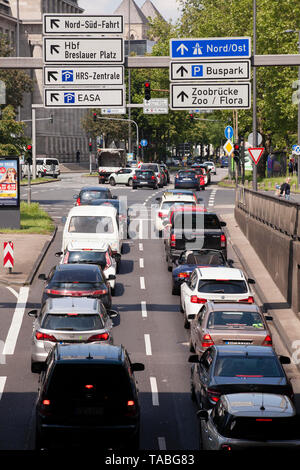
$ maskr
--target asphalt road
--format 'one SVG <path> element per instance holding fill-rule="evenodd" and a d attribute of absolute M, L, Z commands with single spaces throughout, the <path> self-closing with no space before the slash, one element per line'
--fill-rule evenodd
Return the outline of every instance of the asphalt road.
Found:
<path fill-rule="evenodd" d="M 113 299 L 113 305 L 118 308 L 120 315 L 114 330 L 115 344 L 123 344 L 130 353 L 131 360 L 145 363 L 145 371 L 136 373 L 139 385 L 142 415 L 141 420 L 141 448 L 147 450 L 195 450 L 199 448 L 198 426 L 195 414 L 195 407 L 190 397 L 190 366 L 187 361 L 189 354 L 189 332 L 184 329 L 182 315 L 179 309 L 179 297 L 171 295 L 171 276 L 166 267 L 162 240 L 149 237 L 153 215 L 150 208 L 162 190 L 141 189 L 135 190 L 120 185 L 112 188 L 113 194 L 127 197 L 129 206 L 133 205 L 140 211 L 136 215 L 139 221 L 135 220 L 136 231 L 140 238 L 127 240 L 117 281 L 116 295 Z M 33 320 L 26 313 L 31 309 L 39 307 L 43 283 L 36 277 L 30 288 L 0 286 L 0 352 L 5 352 L 0 357 L 0 450 L 31 450 L 34 445 L 34 406 L 39 376 L 30 372 L 30 345 Z M 84 185 L 97 184 L 96 178 L 84 178 L 79 174 L 62 174 L 62 181 L 32 188 L 32 201 L 38 201 L 49 212 L 58 226 L 57 235 L 40 268 L 39 273 L 47 273 L 58 261 L 54 254 L 61 248 L 62 218 L 74 204 L 73 196 Z M 234 191 L 213 185 L 198 194 L 204 204 L 220 214 L 233 210 Z M 234 267 L 241 267 L 230 245 L 227 256 L 235 261 Z M 219 170 L 217 177 L 213 175 L 213 182 L 219 180 L 227 170 Z M 276 336 L 278 347 L 284 351 L 280 339 Z M 26 199 L 27 189 L 22 188 L 22 198 Z M 291 368 L 292 375 L 297 373 Z"/>

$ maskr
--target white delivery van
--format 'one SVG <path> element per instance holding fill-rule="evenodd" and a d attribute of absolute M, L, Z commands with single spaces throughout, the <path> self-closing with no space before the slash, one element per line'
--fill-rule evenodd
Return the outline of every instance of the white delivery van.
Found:
<path fill-rule="evenodd" d="M 106 242 L 110 245 L 113 255 L 117 263 L 117 271 L 119 271 L 123 241 L 122 236 L 119 230 L 117 210 L 111 206 L 95 206 L 84 205 L 80 206 L 76 206 L 70 210 L 66 220 L 63 232 L 62 251 L 65 251 L 69 243 L 85 241 L 89 243 L 97 242 L 101 241 Z"/>
<path fill-rule="evenodd" d="M 58 159 L 50 157 L 37 157 L 36 162 L 36 171 L 37 177 L 52 176 L 53 178 L 57 178 L 60 174 L 60 170 L 59 163 Z M 28 176 L 28 166 L 29 165 L 26 164 L 22 165 L 22 176 L 24 177 Z M 32 176 L 32 165 L 30 165 L 30 170 Z"/>

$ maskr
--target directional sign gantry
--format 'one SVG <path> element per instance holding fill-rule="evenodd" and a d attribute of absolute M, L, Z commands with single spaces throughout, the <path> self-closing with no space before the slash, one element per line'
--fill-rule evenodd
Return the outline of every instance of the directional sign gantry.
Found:
<path fill-rule="evenodd" d="M 95 15 L 61 14 L 44 14 L 43 29 L 43 35 L 72 34 L 80 35 L 101 34 L 123 34 L 124 30 L 123 16 L 113 15 L 103 15 L 99 16 Z"/>

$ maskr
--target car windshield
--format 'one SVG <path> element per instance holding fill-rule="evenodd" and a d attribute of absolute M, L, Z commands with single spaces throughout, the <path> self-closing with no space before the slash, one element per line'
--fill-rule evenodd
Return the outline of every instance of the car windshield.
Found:
<path fill-rule="evenodd" d="M 80 195 L 81 201 L 86 201 L 96 199 L 108 199 L 110 194 L 108 190 L 100 191 L 92 190 L 88 190 L 90 191 L 83 191 Z"/>
<path fill-rule="evenodd" d="M 154 172 L 149 170 L 150 171 L 136 171 L 136 176 L 141 177 L 139 176 L 144 176 L 149 177 L 154 176 Z"/>
<path fill-rule="evenodd" d="M 287 418 L 269 418 L 267 413 L 265 411 L 263 416 L 255 418 L 230 416 L 226 424 L 222 433 L 226 437 L 236 439 L 240 439 L 257 441 L 276 440 L 284 440 L 299 439 L 300 437 L 299 418 L 294 416 Z"/>
<path fill-rule="evenodd" d="M 85 250 L 83 251 L 69 251 L 68 254 L 67 263 L 84 263 L 95 264 L 103 266 L 106 266 L 107 262 L 106 256 L 106 252 L 102 252 L 90 250 Z"/>
<path fill-rule="evenodd" d="M 68 230 L 69 232 L 80 233 L 114 233 L 114 227 L 112 218 L 107 216 L 73 216 L 70 221 Z"/>
<path fill-rule="evenodd" d="M 78 269 L 74 266 L 69 267 L 73 269 L 56 270 L 51 280 L 53 282 L 63 282 L 80 283 L 84 282 L 89 283 L 99 282 L 103 281 L 102 272 L 99 268 L 93 269 L 90 267 L 86 266 L 87 269 Z"/>
<path fill-rule="evenodd" d="M 259 356 L 249 356 L 227 355 L 225 356 L 221 356 L 217 358 L 214 370 L 214 376 L 223 377 L 231 377 L 260 378 L 267 377 L 272 378 L 279 377 L 283 377 L 283 373 L 276 358 L 275 357 Z"/>
<path fill-rule="evenodd" d="M 210 230 L 221 229 L 219 220 L 215 214 L 208 214 L 203 212 L 199 212 L 195 213 L 187 211 L 187 212 L 174 213 L 175 218 L 173 220 L 173 224 L 175 229 L 187 228 L 188 229 L 203 229 Z"/>
<path fill-rule="evenodd" d="M 69 313 L 67 314 L 47 314 L 42 323 L 41 327 L 45 329 L 52 330 L 82 331 L 97 330 L 103 329 L 104 325 L 102 320 L 99 314 L 83 314 Z"/>
<path fill-rule="evenodd" d="M 185 205 L 196 205 L 196 202 L 194 201 L 189 200 L 187 201 L 167 201 L 163 202 L 162 206 L 161 207 L 162 210 L 169 210 L 172 206 L 177 207 Z"/>
<path fill-rule="evenodd" d="M 236 294 L 241 294 L 248 293 L 248 290 L 246 282 L 242 280 L 209 280 L 201 279 L 198 284 L 198 291 L 204 293 L 213 293 Z"/>
<path fill-rule="evenodd" d="M 236 311 L 217 311 L 210 313 L 207 324 L 207 328 L 212 329 L 227 329 L 236 328 L 240 329 L 249 330 L 261 330 L 265 328 L 260 314 L 258 312 Z"/>
<path fill-rule="evenodd" d="M 132 394 L 130 382 L 122 366 L 111 364 L 83 364 L 78 362 L 74 364 L 56 364 L 50 380 L 48 381 L 47 397 L 65 403 L 66 398 L 69 405 L 78 400 L 84 400 L 86 388 L 87 384 L 91 386 L 90 391 L 95 398 L 107 405 L 110 403 L 115 406 L 121 402 L 126 406 L 128 399 L 132 398 Z"/>

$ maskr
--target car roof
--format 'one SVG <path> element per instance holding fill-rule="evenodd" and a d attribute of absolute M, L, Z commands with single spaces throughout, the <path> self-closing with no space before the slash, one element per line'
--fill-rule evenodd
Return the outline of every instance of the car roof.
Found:
<path fill-rule="evenodd" d="M 110 190 L 111 189 L 99 186 L 85 186 L 80 189 L 80 192 L 85 191 L 91 191 L 106 192 Z"/>
<path fill-rule="evenodd" d="M 73 241 L 68 243 L 67 248 L 68 251 L 89 251 L 87 250 L 95 251 L 99 251 L 104 252 L 108 250 L 109 245 L 110 244 L 105 241 L 98 240 L 92 241 L 87 241 L 84 240 L 80 241 Z"/>
<path fill-rule="evenodd" d="M 167 197 L 162 199 L 162 202 L 195 202 L 195 199 L 193 195 L 185 194 L 181 194 L 175 195 L 177 194 L 171 194 L 171 195 Z"/>
<path fill-rule="evenodd" d="M 210 280 L 242 280 L 246 281 L 245 277 L 243 273 L 240 269 L 236 268 L 224 267 L 211 267 L 207 268 L 195 268 L 198 272 L 199 277 Z"/>
<path fill-rule="evenodd" d="M 234 355 L 245 356 L 260 356 L 273 357 L 277 357 L 273 347 L 269 346 L 242 345 L 215 345 L 210 348 L 217 350 L 218 356 L 230 356 Z"/>
<path fill-rule="evenodd" d="M 169 189 L 163 193 L 163 196 L 164 198 L 169 197 L 175 194 L 183 194 L 188 195 L 186 194 L 194 195 L 193 191 L 189 190 L 179 189 Z"/>
<path fill-rule="evenodd" d="M 95 343 L 91 344 L 83 343 L 78 343 L 74 344 L 57 344 L 55 352 L 56 360 L 73 363 L 76 361 L 81 363 L 85 363 L 88 361 L 89 364 L 94 363 L 100 363 L 119 364 L 123 362 L 124 350 L 122 346 L 104 345 Z"/>
<path fill-rule="evenodd" d="M 70 210 L 68 215 L 71 216 L 81 215 L 82 216 L 87 215 L 85 216 L 111 215 L 116 216 L 117 214 L 117 210 L 115 207 L 103 205 L 98 206 L 90 205 L 83 205 L 79 206 L 75 206 Z"/>
<path fill-rule="evenodd" d="M 291 401 L 287 396 L 277 394 L 259 393 L 237 393 L 235 394 L 230 394 L 221 396 L 220 399 L 227 410 L 231 415 L 239 417 L 259 417 L 263 418 L 282 417 L 291 417 L 297 415 L 294 406 Z"/>
<path fill-rule="evenodd" d="M 235 302 L 236 303 L 224 303 L 220 302 L 208 301 L 209 307 L 211 310 L 218 311 L 234 311 L 253 312 L 262 314 L 261 310 L 260 310 L 259 306 L 253 303 L 252 304 Z"/>
<path fill-rule="evenodd" d="M 57 298 L 48 298 L 45 303 L 45 312 L 52 314 L 75 313 L 82 314 L 86 313 L 90 314 L 99 312 L 100 307 L 100 303 L 98 299 L 94 299 L 85 297 L 59 297 Z"/>
<path fill-rule="evenodd" d="M 95 264 L 78 263 L 74 264 L 70 263 L 71 264 L 60 264 L 55 267 L 56 272 L 73 271 L 91 271 L 89 272 L 95 271 L 95 272 L 100 270 L 99 266 Z"/>

